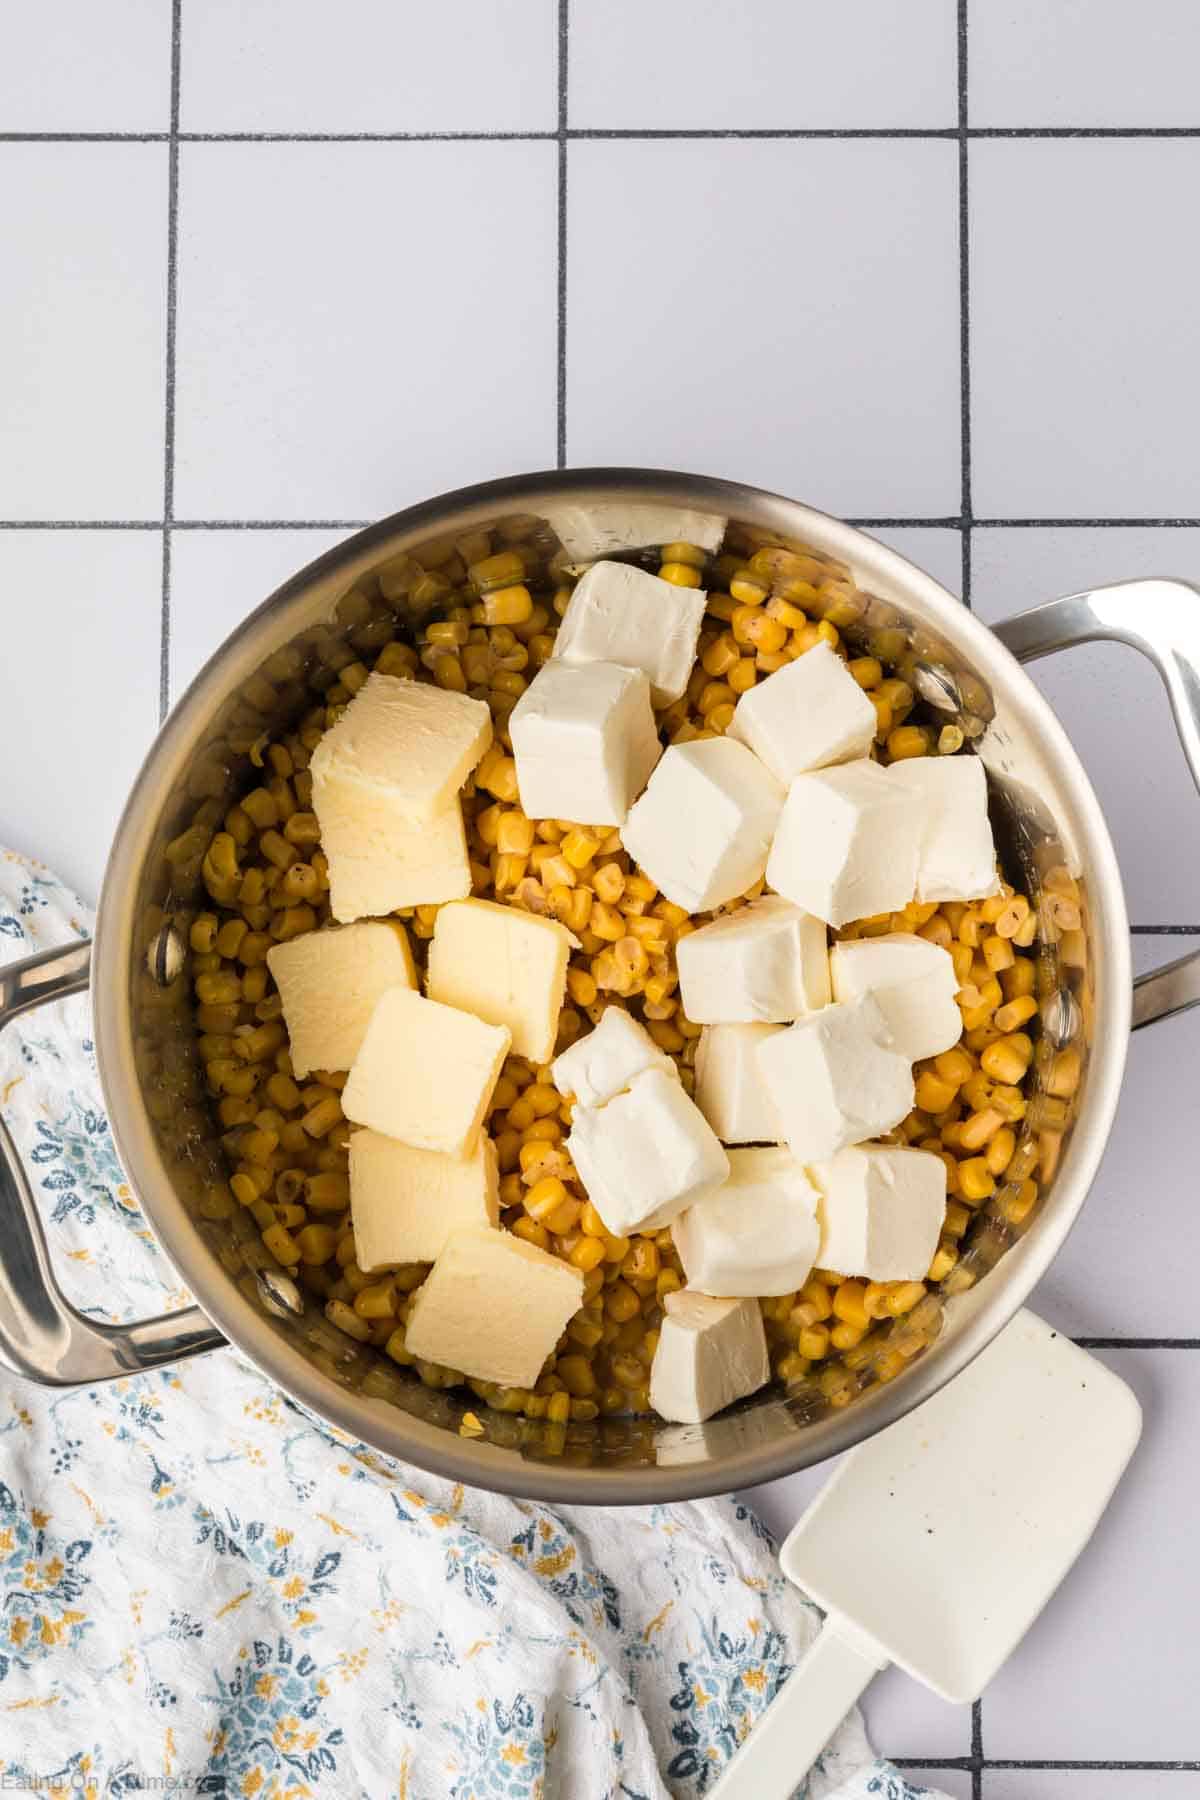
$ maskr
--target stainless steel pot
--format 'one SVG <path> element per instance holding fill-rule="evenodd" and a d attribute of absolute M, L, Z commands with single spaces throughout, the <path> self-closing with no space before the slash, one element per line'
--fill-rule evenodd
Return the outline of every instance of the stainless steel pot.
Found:
<path fill-rule="evenodd" d="M 83 1318 L 58 1291 L 26 1175 L 0 1126 L 0 1361 L 17 1374 L 48 1384 L 88 1383 L 146 1370 L 229 1342 L 297 1401 L 375 1449 L 468 1483 L 546 1499 L 603 1504 L 678 1499 L 754 1485 L 837 1454 L 926 1398 L 967 1363 L 1018 1309 L 1062 1243 L 1085 1198 L 1112 1125 L 1130 1030 L 1200 1001 L 1200 956 L 1187 957 L 1131 985 L 1128 927 L 1119 871 L 1097 799 L 1064 732 L 1018 664 L 1090 639 L 1113 638 L 1147 655 L 1160 671 L 1193 772 L 1200 783 L 1200 591 L 1183 582 L 1146 579 L 1057 600 L 988 630 L 932 578 L 855 528 L 770 493 L 700 477 L 630 470 L 602 470 L 520 477 L 454 493 L 386 519 L 307 567 L 260 607 L 210 660 L 170 716 L 145 762 L 118 829 L 102 892 L 96 941 L 0 970 L 0 1021 L 91 985 L 100 1073 L 117 1146 L 149 1223 L 199 1305 L 118 1328 Z M 199 903 L 199 864 L 207 829 L 247 782 L 249 747 L 330 680 L 363 608 L 409 553 L 435 567 L 442 540 L 495 525 L 563 559 L 690 538 L 704 526 L 694 515 L 729 522 L 734 542 L 803 544 L 847 566 L 858 616 L 847 635 L 891 632 L 924 699 L 963 729 L 987 768 L 999 832 L 1034 895 L 1049 871 L 1068 869 L 1082 897 L 1083 927 L 1061 935 L 1048 927 L 1040 952 L 1041 1028 L 1055 1043 L 1076 1045 L 1086 1062 L 1068 1131 L 1051 1115 L 1057 1166 L 1025 1231 L 984 1210 L 968 1243 L 958 1295 L 948 1301 L 939 1339 L 888 1386 L 868 1387 L 840 1411 L 773 1389 L 700 1428 L 610 1420 L 551 1436 L 538 1424 L 490 1414 L 484 1438 L 459 1436 L 463 1399 L 431 1389 L 337 1334 L 269 1261 L 250 1219 L 231 1204 L 194 1056 L 186 928 Z"/>

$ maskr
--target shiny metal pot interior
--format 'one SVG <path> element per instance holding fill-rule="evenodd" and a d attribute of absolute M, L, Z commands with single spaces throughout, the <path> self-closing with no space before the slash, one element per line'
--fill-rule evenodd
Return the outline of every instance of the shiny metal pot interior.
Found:
<path fill-rule="evenodd" d="M 933 579 L 860 531 L 788 500 L 726 482 L 629 469 L 523 476 L 456 493 L 383 520 L 309 566 L 260 607 L 210 660 L 170 716 L 144 766 L 119 826 L 103 889 L 91 975 L 100 1070 L 118 1149 L 147 1218 L 199 1307 L 130 1326 L 104 1327 L 73 1312 L 56 1287 L 25 1175 L 0 1128 L 0 1361 L 35 1380 L 64 1384 L 127 1374 L 229 1342 L 296 1399 L 359 1441 L 469 1484 L 591 1504 L 676 1499 L 752 1485 L 835 1455 L 927 1397 L 978 1352 L 1018 1308 L 1063 1241 L 1086 1195 L 1113 1120 L 1130 1028 L 1200 999 L 1198 964 L 1188 959 L 1140 982 L 1133 1009 L 1127 922 L 1116 858 L 1097 802 L 1073 748 L 1017 662 L 1091 637 L 1117 637 L 1153 658 L 1162 672 L 1193 769 L 1200 770 L 1197 591 L 1176 581 L 1132 582 L 1055 602 L 989 631 Z M 470 529 L 498 526 L 540 541 L 548 558 L 637 551 L 694 534 L 696 513 L 726 521 L 736 543 L 805 545 L 848 566 L 862 607 L 847 635 L 901 631 L 914 684 L 946 722 L 957 721 L 986 765 L 1003 853 L 1033 896 L 1048 869 L 1065 864 L 1083 894 L 1084 929 L 1040 948 L 1042 1031 L 1084 1053 L 1085 1073 L 1051 1181 L 1037 1210 L 1020 1233 L 984 1207 L 966 1244 L 964 1290 L 947 1301 L 940 1338 L 887 1387 L 867 1387 L 838 1412 L 772 1388 L 700 1428 L 611 1419 L 549 1435 L 544 1422 L 487 1413 L 483 1437 L 459 1436 L 460 1418 L 474 1396 L 426 1389 L 406 1371 L 342 1337 L 267 1256 L 252 1220 L 231 1204 L 193 1041 L 187 924 L 200 905 L 199 858 L 177 844 L 197 818 L 216 818 L 254 776 L 246 754 L 259 735 L 287 723 L 329 680 L 349 627 L 351 591 L 379 600 L 379 569 Z M 28 1007 L 88 985 L 86 945 L 0 971 L 0 1024 Z"/>

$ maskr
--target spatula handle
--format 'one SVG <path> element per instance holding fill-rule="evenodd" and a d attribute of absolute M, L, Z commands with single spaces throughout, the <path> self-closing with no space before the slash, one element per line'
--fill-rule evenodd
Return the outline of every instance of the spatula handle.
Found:
<path fill-rule="evenodd" d="M 875 1645 L 841 1621 L 828 1621 L 710 1792 L 710 1800 L 788 1800 L 802 1782 L 841 1721 L 875 1675 L 888 1664 Z"/>

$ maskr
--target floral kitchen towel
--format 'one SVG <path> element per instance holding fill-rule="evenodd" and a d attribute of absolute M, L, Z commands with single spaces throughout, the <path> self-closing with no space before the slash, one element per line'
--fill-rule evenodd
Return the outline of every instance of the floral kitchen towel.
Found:
<path fill-rule="evenodd" d="M 45 1390 L 0 1373 L 0 1780 L 94 1796 L 150 1789 L 275 1799 L 314 1795 L 336 1800 L 660 1800 L 704 1795 L 813 1635 L 818 1616 L 778 1573 L 769 1534 L 733 1499 L 636 1509 L 556 1508 L 466 1490 L 381 1457 L 297 1408 L 230 1350 L 149 1375 L 80 1390 Z M 111 1319 L 149 1314 L 188 1300 L 152 1239 L 114 1153 L 98 1086 L 85 997 L 26 1015 L 0 1036 L 0 1105 L 30 1172 L 63 1286 L 85 1313 Z M 0 851 L 0 963 L 90 933 L 91 917 L 45 868 Z M 847 1720 L 804 1790 L 810 1800 L 913 1800 L 927 1793 L 872 1756 L 856 1713 Z"/>

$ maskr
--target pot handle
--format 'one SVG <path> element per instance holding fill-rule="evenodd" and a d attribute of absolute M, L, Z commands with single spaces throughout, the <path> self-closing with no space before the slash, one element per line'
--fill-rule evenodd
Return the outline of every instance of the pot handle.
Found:
<path fill-rule="evenodd" d="M 27 1176 L 6 1126 L 0 1117 L 0 1365 L 23 1378 L 51 1386 L 81 1385 L 139 1373 L 224 1344 L 225 1340 L 197 1305 L 123 1325 L 89 1320 L 64 1298 L 51 1268 L 46 1241 Z M 91 945 L 86 941 L 50 950 L 0 969 L 0 1029 L 21 1014 L 43 1004 L 84 991 L 88 987 Z"/>
<path fill-rule="evenodd" d="M 1152 578 L 1121 582 L 1061 598 L 1010 618 L 993 627 L 996 636 L 1022 664 L 1080 643 L 1098 640 L 1118 641 L 1135 649 L 1154 664 L 1165 686 L 1181 742 L 1195 782 L 1200 789 L 1200 588 L 1183 580 Z M 1200 1004 L 1200 954 L 1198 950 L 1135 979 L 1132 1023 L 1135 1030 Z"/>

